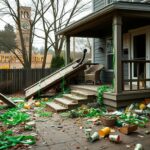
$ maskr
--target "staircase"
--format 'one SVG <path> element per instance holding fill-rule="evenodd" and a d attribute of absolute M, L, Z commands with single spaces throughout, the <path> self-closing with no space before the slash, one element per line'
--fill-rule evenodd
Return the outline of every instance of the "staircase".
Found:
<path fill-rule="evenodd" d="M 71 93 L 69 94 L 64 94 L 63 97 L 59 98 L 55 98 L 53 102 L 48 102 L 46 105 L 46 109 L 49 111 L 57 112 L 61 112 L 69 110 L 77 107 L 83 104 L 85 104 L 96 101 L 96 95 L 97 87 L 95 86 L 87 85 L 89 86 L 81 85 L 74 85 L 70 86 L 71 89 Z"/>

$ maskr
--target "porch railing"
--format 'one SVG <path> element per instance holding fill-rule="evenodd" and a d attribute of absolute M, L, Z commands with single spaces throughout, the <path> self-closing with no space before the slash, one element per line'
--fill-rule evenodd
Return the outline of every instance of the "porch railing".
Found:
<path fill-rule="evenodd" d="M 122 90 L 125 91 L 141 90 L 145 90 L 150 89 L 150 60 L 122 60 Z"/>

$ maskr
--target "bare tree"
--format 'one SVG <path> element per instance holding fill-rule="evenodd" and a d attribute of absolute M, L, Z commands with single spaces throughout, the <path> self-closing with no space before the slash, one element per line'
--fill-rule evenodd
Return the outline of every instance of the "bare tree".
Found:
<path fill-rule="evenodd" d="M 1 13 L 2 11 L 3 15 L 10 15 L 13 19 L 14 20 L 16 25 L 17 25 L 17 29 L 19 34 L 20 39 L 21 47 L 17 47 L 17 52 L 18 50 L 17 54 L 16 51 L 12 50 L 13 53 L 17 56 L 24 67 L 25 68 L 31 68 L 32 54 L 32 48 L 34 36 L 35 28 L 36 23 L 42 18 L 41 14 L 43 15 L 46 13 L 50 6 L 48 2 L 47 4 L 45 0 L 31 0 L 30 1 L 30 5 L 34 11 L 34 13 L 32 13 L 32 17 L 33 18 L 29 19 L 29 37 L 28 42 L 29 44 L 28 49 L 25 44 L 25 40 L 23 34 L 24 31 L 23 30 L 21 26 L 21 13 L 20 9 L 23 4 L 22 5 L 21 0 L 1 0 L 0 3 L 3 7 Z M 42 1 L 42 3 L 45 4 L 41 6 L 40 3 L 41 5 L 40 1 Z M 41 12 L 42 10 L 42 14 Z M 20 57 L 21 55 L 21 59 Z M 44 8 L 41 8 L 42 7 Z"/>
<path fill-rule="evenodd" d="M 48 0 L 51 6 L 48 11 L 48 12 L 43 15 L 44 10 L 40 11 L 42 17 L 42 21 L 44 33 L 44 37 L 36 35 L 38 37 L 44 40 L 44 58 L 42 67 L 44 68 L 48 51 L 50 48 L 54 49 L 56 58 L 57 56 L 59 57 L 61 53 L 65 38 L 63 37 L 65 36 L 56 35 L 55 33 L 59 30 L 69 25 L 75 16 L 77 15 L 86 9 L 87 5 L 87 0 L 86 2 L 83 0 L 71 0 L 73 1 L 65 0 Z M 40 0 L 41 6 L 43 5 L 43 1 L 41 0 Z M 43 6 L 42 8 L 44 8 Z M 50 17 L 47 17 L 48 16 Z"/>

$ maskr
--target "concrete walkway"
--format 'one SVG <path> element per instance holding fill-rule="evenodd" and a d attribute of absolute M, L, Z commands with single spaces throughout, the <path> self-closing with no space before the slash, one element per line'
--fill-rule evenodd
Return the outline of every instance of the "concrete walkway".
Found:
<path fill-rule="evenodd" d="M 149 150 L 150 148 L 150 134 L 144 134 L 145 130 L 150 130 L 150 124 L 148 124 L 146 128 L 138 128 L 137 132 L 133 133 L 129 135 L 124 135 L 120 133 L 115 128 L 115 133 L 112 134 L 119 134 L 121 137 L 121 141 L 123 141 L 119 144 L 117 144 L 110 142 L 106 137 L 105 139 L 101 139 L 92 143 L 88 142 L 85 137 L 84 131 L 82 127 L 91 127 L 92 131 L 93 132 L 97 131 L 103 127 L 102 125 L 93 125 L 93 123 L 87 123 L 87 119 L 83 118 L 71 119 L 65 119 L 60 116 L 61 115 L 55 114 L 54 114 L 52 118 L 44 118 L 46 119 L 41 118 L 37 118 L 36 123 L 38 138 L 36 145 L 32 146 L 31 150 L 78 150 L 125 150 L 129 149 L 130 150 L 134 150 L 134 147 L 136 143 L 140 143 L 144 146 L 144 150 Z"/>

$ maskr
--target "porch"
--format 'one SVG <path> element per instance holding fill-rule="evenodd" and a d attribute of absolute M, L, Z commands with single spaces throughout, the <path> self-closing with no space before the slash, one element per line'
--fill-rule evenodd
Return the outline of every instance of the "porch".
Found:
<path fill-rule="evenodd" d="M 150 97 L 150 69 L 149 71 L 150 65 L 150 46 L 149 42 L 150 36 L 150 4 L 141 3 L 121 2 L 115 2 L 92 14 L 58 32 L 57 34 L 66 36 L 66 63 L 69 63 L 70 51 L 70 37 L 88 37 L 105 39 L 108 37 L 112 37 L 112 50 L 113 56 L 111 64 L 114 64 L 112 73 L 114 85 L 114 93 L 104 93 L 104 103 L 114 107 L 121 107 L 127 105 L 127 103 L 131 103 L 137 100 L 140 100 L 145 98 Z M 100 63 L 104 65 L 107 72 L 108 66 L 107 68 L 105 59 L 106 55 L 106 44 L 104 47 L 103 45 L 96 51 L 94 48 L 93 52 L 93 56 L 99 54 L 99 59 L 94 57 L 92 59 L 94 63 Z M 144 34 L 145 41 L 143 42 L 144 46 L 142 48 L 142 43 L 139 47 L 140 40 L 137 38 L 133 39 L 137 28 L 140 30 L 140 34 Z M 126 34 L 128 35 L 127 42 L 123 39 Z M 132 54 L 136 51 L 140 51 L 140 54 Z M 123 54 L 128 54 L 125 60 Z M 105 50 L 101 52 L 101 47 Z M 134 42 L 135 43 L 139 46 L 135 46 Z M 142 52 L 145 54 L 143 56 Z M 140 76 L 142 72 L 142 77 Z"/>
<path fill-rule="evenodd" d="M 104 104 L 106 104 L 106 105 L 111 107 L 116 108 L 124 107 L 132 103 L 137 102 L 143 101 L 146 98 L 150 98 L 150 89 L 134 90 L 131 91 L 129 85 L 124 85 L 126 90 L 125 89 L 122 93 L 118 94 L 114 93 L 116 92 L 104 92 L 103 96 L 104 98 Z M 80 91 L 86 91 L 87 93 L 91 92 L 95 94 L 97 97 L 97 88 L 102 85 L 87 85 L 84 84 L 80 85 L 72 85 L 70 86 L 71 88 L 72 89 Z M 113 86 L 111 85 L 107 85 L 111 87 Z M 135 87 L 136 89 L 136 86 Z"/>

